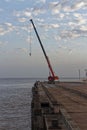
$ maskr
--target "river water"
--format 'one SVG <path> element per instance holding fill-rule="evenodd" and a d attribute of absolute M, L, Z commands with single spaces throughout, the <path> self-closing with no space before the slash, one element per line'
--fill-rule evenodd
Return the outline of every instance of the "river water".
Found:
<path fill-rule="evenodd" d="M 35 81 L 35 79 L 25 79 L 21 78 L 19 79 L 0 79 L 0 130 L 31 130 L 31 101 L 32 95 L 31 91 L 34 83 Z"/>

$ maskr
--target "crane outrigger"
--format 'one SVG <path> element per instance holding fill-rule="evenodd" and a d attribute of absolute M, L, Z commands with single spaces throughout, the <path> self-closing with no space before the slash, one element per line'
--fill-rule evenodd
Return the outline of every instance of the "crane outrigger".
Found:
<path fill-rule="evenodd" d="M 48 78 L 49 81 L 52 82 L 59 79 L 58 76 L 55 76 L 54 72 L 49 59 L 44 48 L 38 33 L 34 24 L 33 20 L 31 18 L 30 20 L 32 24 L 37 37 L 43 52 L 47 62 L 50 72 L 50 74 Z"/>

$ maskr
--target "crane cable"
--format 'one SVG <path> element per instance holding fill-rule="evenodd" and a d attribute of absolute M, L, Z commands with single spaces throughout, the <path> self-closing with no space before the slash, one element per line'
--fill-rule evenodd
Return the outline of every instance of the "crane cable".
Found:
<path fill-rule="evenodd" d="M 28 31 L 29 35 L 28 33 L 28 39 L 30 44 L 29 45 L 29 54 L 31 57 L 31 39 L 32 41 L 31 36 L 31 23 L 30 25 L 30 31 Z"/>

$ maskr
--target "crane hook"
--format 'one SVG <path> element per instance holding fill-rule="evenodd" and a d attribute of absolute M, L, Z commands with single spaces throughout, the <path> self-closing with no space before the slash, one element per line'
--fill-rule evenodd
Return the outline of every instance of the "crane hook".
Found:
<path fill-rule="evenodd" d="M 29 56 L 31 56 L 31 23 L 30 25 L 30 31 L 28 28 L 28 35 L 29 47 Z"/>

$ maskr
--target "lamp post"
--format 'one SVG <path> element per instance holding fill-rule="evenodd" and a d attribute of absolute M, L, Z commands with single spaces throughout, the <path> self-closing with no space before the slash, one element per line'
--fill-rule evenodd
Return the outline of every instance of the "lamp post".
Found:
<path fill-rule="evenodd" d="M 85 69 L 85 73 L 86 79 L 87 81 L 87 69 Z"/>
<path fill-rule="evenodd" d="M 79 80 L 80 78 L 80 69 L 78 70 L 79 72 Z"/>

